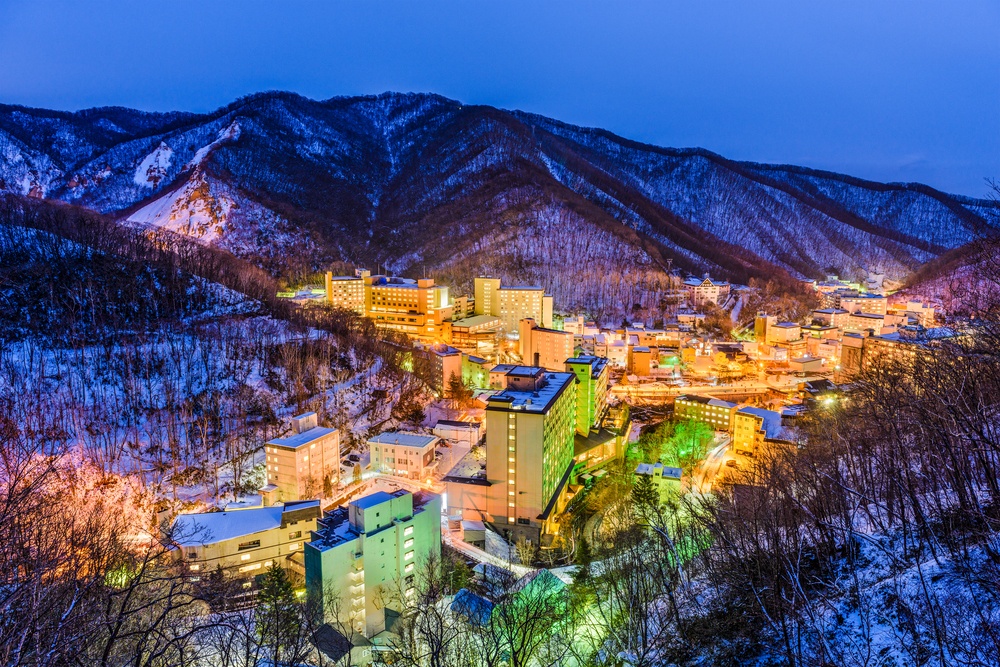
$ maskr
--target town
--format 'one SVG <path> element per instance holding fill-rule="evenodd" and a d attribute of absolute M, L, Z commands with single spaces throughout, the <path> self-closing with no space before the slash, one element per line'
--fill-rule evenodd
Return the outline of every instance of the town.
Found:
<path fill-rule="evenodd" d="M 705 310 L 739 311 L 753 290 L 704 277 L 677 278 L 676 302 L 655 329 L 641 322 L 603 328 L 581 315 L 563 317 L 543 287 L 503 285 L 498 278 L 475 278 L 473 295 L 455 297 L 433 280 L 378 276 L 360 268 L 353 276 L 326 275 L 325 286 L 280 293 L 305 308 L 344 309 L 374 321 L 379 329 L 403 332 L 414 341 L 412 367 L 420 367 L 434 398 L 428 418 L 411 430 L 386 430 L 352 449 L 338 429 L 319 423 L 314 411 L 289 417 L 284 434 L 266 441 L 254 459 L 264 463 L 265 482 L 256 493 L 233 499 L 219 498 L 205 511 L 177 515 L 168 532 L 177 556 L 193 579 L 215 573 L 243 582 L 239 598 L 252 605 L 263 573 L 279 566 L 318 606 L 331 659 L 372 660 L 372 650 L 393 644 L 393 625 L 415 594 L 417 568 L 441 560 L 443 547 L 468 563 L 479 577 L 534 581 L 542 571 L 553 581 L 549 595 L 570 582 L 582 541 L 601 543 L 601 512 L 613 510 L 613 504 L 600 505 L 581 530 L 574 530 L 574 515 L 587 511 L 586 497 L 601 495 L 607 473 L 625 471 L 633 488 L 649 488 L 656 507 L 677 509 L 682 495 L 711 493 L 714 484 L 751 484 L 739 471 L 779 450 L 793 451 L 800 445 L 799 426 L 811 414 L 850 400 L 851 379 L 865 367 L 913 356 L 931 341 L 956 335 L 939 324 L 935 307 L 830 277 L 804 283 L 818 306 L 801 322 L 782 321 L 762 310 L 745 326 L 724 337 L 704 332 Z M 480 618 L 498 603 L 480 586 L 451 595 L 451 611 L 458 616 Z"/>

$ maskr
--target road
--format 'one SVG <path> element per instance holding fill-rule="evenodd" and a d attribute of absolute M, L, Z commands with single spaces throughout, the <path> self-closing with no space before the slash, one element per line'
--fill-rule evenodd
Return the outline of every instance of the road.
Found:
<path fill-rule="evenodd" d="M 731 437 L 727 435 L 711 450 L 706 458 L 697 468 L 692 475 L 691 484 L 691 490 L 700 493 L 709 493 L 715 478 L 723 467 L 732 441 Z"/>

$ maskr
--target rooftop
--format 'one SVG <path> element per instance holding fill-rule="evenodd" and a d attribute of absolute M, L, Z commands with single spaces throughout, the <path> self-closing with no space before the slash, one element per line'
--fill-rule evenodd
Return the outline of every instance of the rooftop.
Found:
<path fill-rule="evenodd" d="M 387 431 L 368 439 L 368 443 L 387 444 L 392 444 L 405 447 L 422 448 L 430 445 L 439 440 L 439 437 L 434 435 L 427 435 L 410 432 L 397 432 Z"/>
<path fill-rule="evenodd" d="M 495 323 L 499 324 L 501 318 L 491 315 L 476 315 L 458 320 L 452 322 L 452 327 L 473 327 L 491 323 Z"/>
<path fill-rule="evenodd" d="M 566 364 L 580 365 L 587 364 L 591 366 L 591 377 L 596 379 L 607 366 L 609 360 L 603 357 L 598 357 L 594 355 L 580 355 L 582 356 L 570 358 L 565 361 Z"/>
<path fill-rule="evenodd" d="M 744 414 L 752 415 L 762 419 L 762 428 L 767 438 L 775 438 L 779 436 L 782 430 L 780 413 L 773 411 L 760 408 L 750 407 L 744 407 L 737 410 L 737 415 Z"/>
<path fill-rule="evenodd" d="M 294 433 L 288 436 L 270 440 L 265 444 L 296 449 L 333 433 L 337 433 L 337 429 L 322 427 L 315 427 L 301 433 Z"/>
<path fill-rule="evenodd" d="M 679 400 L 689 402 L 695 402 L 707 405 L 726 408 L 729 409 L 737 407 L 737 404 L 702 395 L 685 394 L 678 396 L 675 400 L 675 402 Z"/>
<path fill-rule="evenodd" d="M 175 542 L 181 546 L 198 546 L 216 543 L 250 535 L 281 527 L 283 514 L 287 512 L 314 508 L 318 517 L 320 505 L 320 500 L 311 500 L 288 503 L 282 506 L 263 507 L 230 511 L 184 514 L 178 515 L 173 524 Z"/>
<path fill-rule="evenodd" d="M 541 291 L 544 289 L 540 286 L 518 285 L 514 285 L 512 286 L 502 286 L 498 289 L 505 290 L 534 290 Z"/>
<path fill-rule="evenodd" d="M 537 413 L 545 413 L 560 394 L 576 380 L 576 376 L 572 373 L 560 372 L 546 372 L 535 368 L 519 367 L 507 375 L 519 372 L 533 372 L 540 371 L 544 373 L 543 379 L 535 391 L 505 389 L 489 397 L 487 409 L 514 410 Z"/>
<path fill-rule="evenodd" d="M 486 476 L 486 468 L 485 459 L 481 460 L 478 456 L 479 449 L 475 447 L 468 452 L 457 462 L 443 479 L 447 482 L 469 483 L 487 486 L 491 485 Z"/>

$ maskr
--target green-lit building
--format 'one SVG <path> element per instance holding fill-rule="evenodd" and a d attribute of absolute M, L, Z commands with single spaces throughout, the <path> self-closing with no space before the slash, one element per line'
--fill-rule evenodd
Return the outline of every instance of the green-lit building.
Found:
<path fill-rule="evenodd" d="M 329 623 L 343 635 L 362 634 L 369 639 L 391 628 L 392 622 L 402 608 L 401 596 L 412 595 L 418 569 L 431 558 L 438 559 L 441 553 L 441 497 L 430 493 L 414 494 L 401 490 L 393 493 L 377 492 L 325 513 L 304 550 L 307 594 Z"/>

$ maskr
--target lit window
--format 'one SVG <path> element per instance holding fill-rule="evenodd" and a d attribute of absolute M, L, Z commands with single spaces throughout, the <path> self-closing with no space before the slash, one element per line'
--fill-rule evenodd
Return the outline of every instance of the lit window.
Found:
<path fill-rule="evenodd" d="M 288 550 L 291 551 L 297 550 L 301 547 L 301 543 L 295 542 L 294 543 L 290 543 L 288 546 Z"/>
<path fill-rule="evenodd" d="M 245 562 L 250 560 L 251 556 L 250 554 L 245 554 L 240 557 L 240 560 Z"/>
<path fill-rule="evenodd" d="M 199 571 L 200 569 L 200 565 L 196 564 L 189 566 L 189 570 L 192 571 Z"/>
<path fill-rule="evenodd" d="M 414 564 L 412 563 L 408 563 L 404 568 L 404 572 L 408 573 L 412 571 L 414 568 Z"/>
<path fill-rule="evenodd" d="M 407 539 L 404 543 L 404 548 L 408 548 L 412 546 L 414 542 L 415 541 L 411 538 L 412 539 Z"/>
<path fill-rule="evenodd" d="M 408 536 L 412 534 L 414 529 L 413 526 L 407 526 L 404 530 L 403 532 L 404 536 Z"/>

